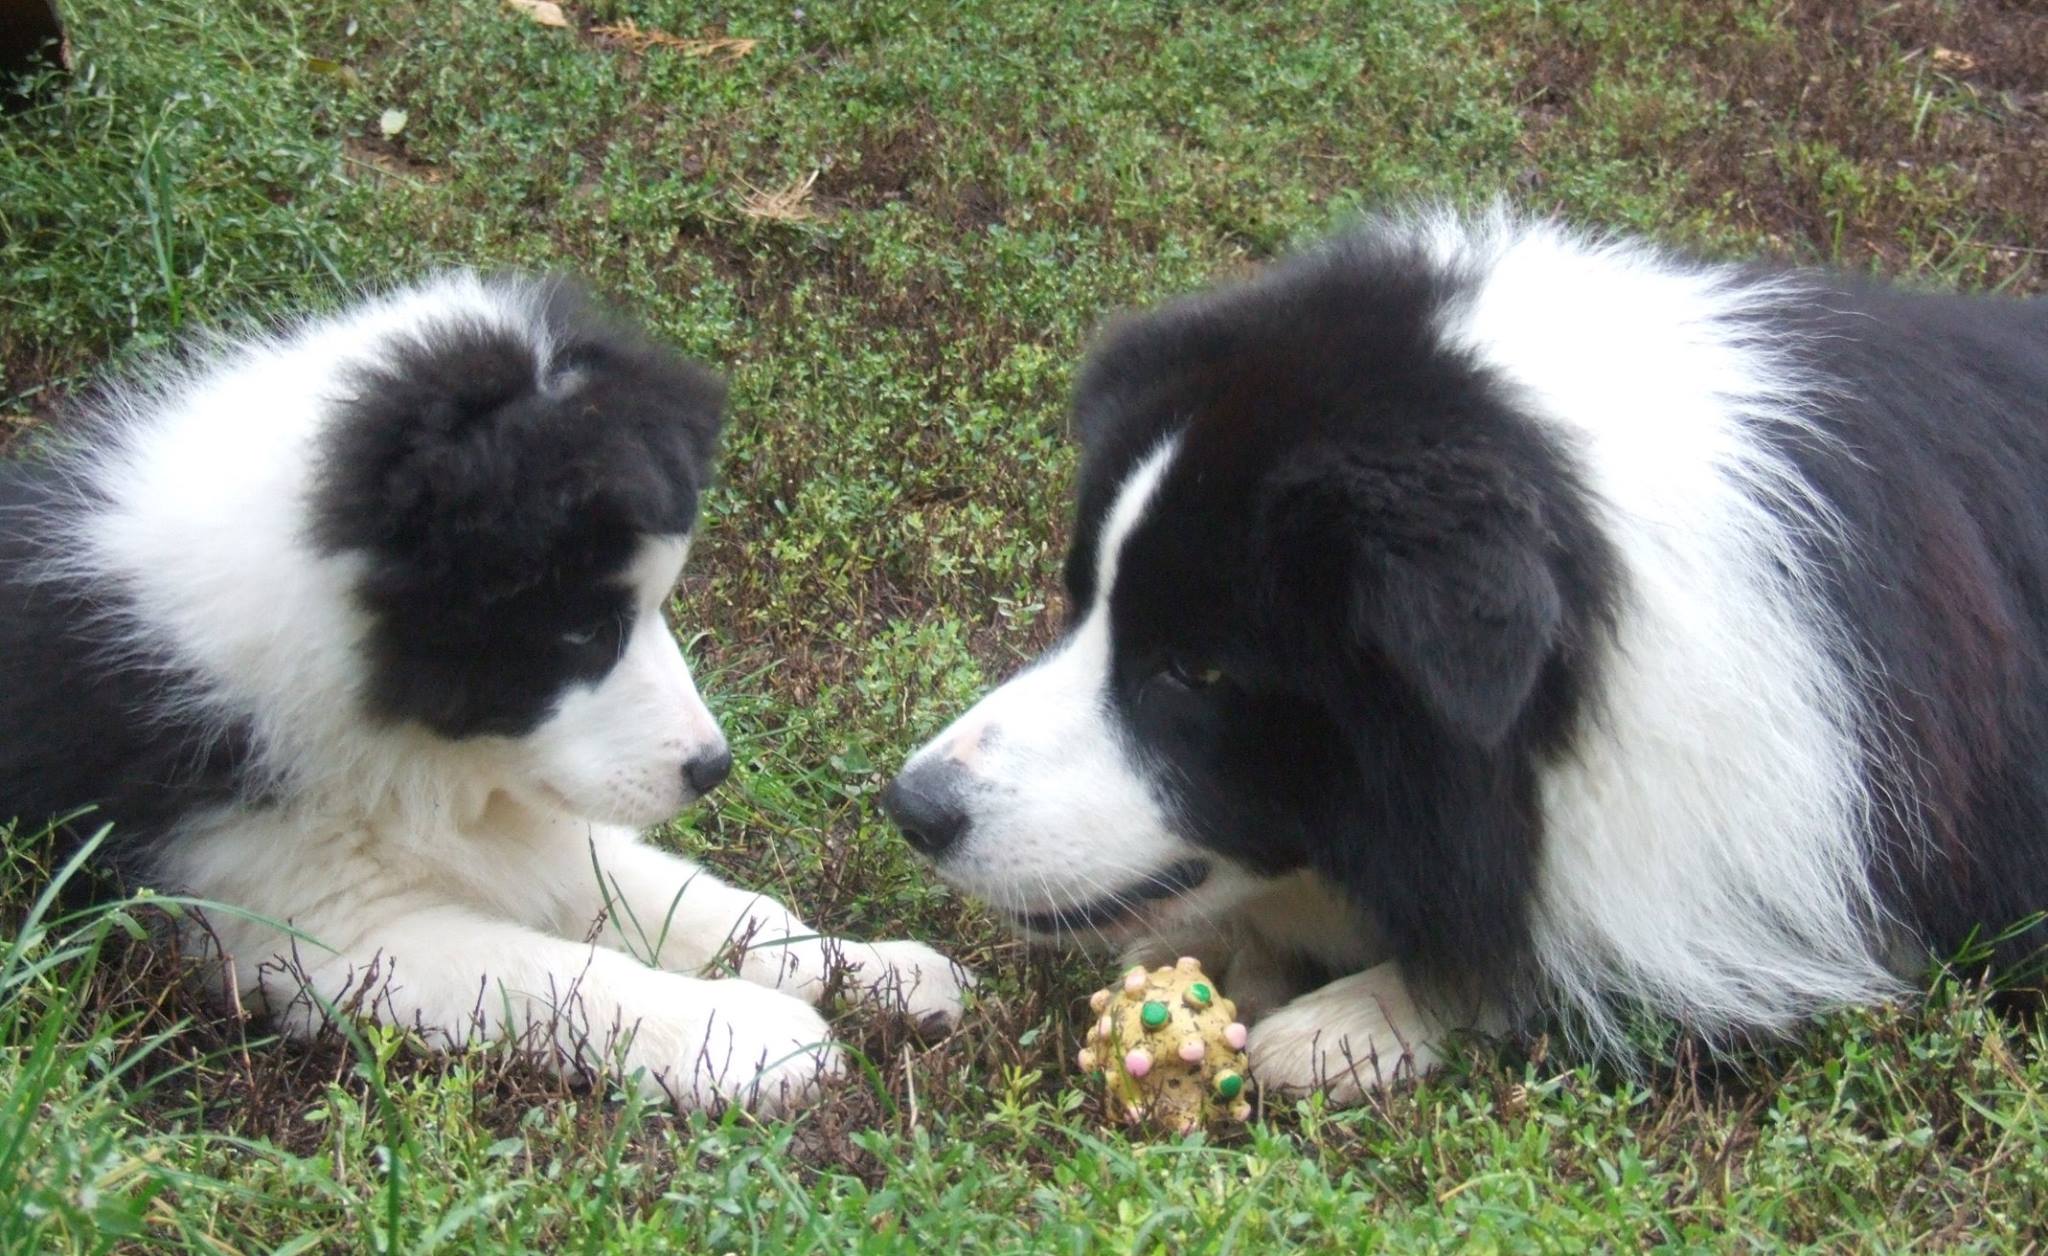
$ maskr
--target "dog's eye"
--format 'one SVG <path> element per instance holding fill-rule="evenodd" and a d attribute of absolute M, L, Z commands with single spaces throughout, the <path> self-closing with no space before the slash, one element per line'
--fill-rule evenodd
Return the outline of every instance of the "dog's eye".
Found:
<path fill-rule="evenodd" d="M 1164 671 L 1167 677 L 1184 688 L 1196 690 L 1214 687 L 1226 678 L 1222 669 L 1211 664 L 1179 656 L 1169 656 Z"/>
<path fill-rule="evenodd" d="M 602 630 L 602 625 L 592 624 L 577 629 L 562 633 L 559 639 L 566 646 L 577 648 L 588 646 L 596 640 Z"/>

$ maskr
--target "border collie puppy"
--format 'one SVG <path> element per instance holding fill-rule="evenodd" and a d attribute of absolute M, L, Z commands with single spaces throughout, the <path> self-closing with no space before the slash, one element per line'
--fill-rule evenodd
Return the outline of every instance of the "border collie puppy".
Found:
<path fill-rule="evenodd" d="M 1787 1029 L 1819 1009 L 1894 995 L 1933 958 L 2003 934 L 2004 961 L 2039 948 L 2048 901 L 2048 303 L 1915 294 L 1836 276 L 1713 267 L 1499 213 L 1383 221 L 1244 282 L 1123 320 L 1105 334 L 1079 378 L 1074 411 L 1085 449 L 1066 581 L 1072 619 L 1061 642 L 920 749 L 885 794 L 886 809 L 943 874 L 1037 937 L 1092 936 L 1145 963 L 1195 953 L 1252 1014 L 1252 1069 L 1269 1090 L 1327 1089 L 1340 1100 L 1437 1060 L 1446 1033 L 1559 1016 L 1595 1048 L 1620 1046 L 1629 1014 L 1660 1012 L 1715 1043 Z"/>
<path fill-rule="evenodd" d="M 733 761 L 663 616 L 687 554 L 721 419 L 723 383 L 602 317 L 558 285 L 444 275 L 271 338 L 215 345 L 190 364 L 108 392 L 77 439 L 50 459 L 0 466 L 0 812 L 29 830 L 90 803 L 77 829 L 113 824 L 104 853 L 132 879 L 233 907 L 209 918 L 240 996 L 302 1034 L 342 1007 L 420 1031 L 432 1046 L 516 1038 L 565 1071 L 619 1066 L 685 1107 L 737 1101 L 778 1108 L 808 1099 L 841 1062 L 816 1004 L 847 967 L 851 988 L 891 1000 L 928 1025 L 957 1019 L 965 973 L 913 941 L 858 945 L 820 937 L 785 908 L 640 841 L 638 828 L 667 819 L 725 779 Z M 724 962 L 737 979 L 699 975 Z"/>

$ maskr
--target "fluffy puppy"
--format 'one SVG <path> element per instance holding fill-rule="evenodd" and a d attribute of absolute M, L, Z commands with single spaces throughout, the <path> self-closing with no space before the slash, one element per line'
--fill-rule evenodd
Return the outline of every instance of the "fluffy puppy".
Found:
<path fill-rule="evenodd" d="M 30 827 L 93 805 L 72 827 L 113 825 L 102 853 L 132 879 L 229 906 L 209 918 L 241 997 L 303 1035 L 341 1006 L 416 1030 L 435 1046 L 517 1038 L 566 1071 L 617 1066 L 686 1107 L 734 1101 L 774 1108 L 804 1101 L 841 1066 L 817 1003 L 842 960 L 855 987 L 936 1025 L 958 1017 L 965 974 L 917 942 L 852 943 L 819 936 L 783 906 L 643 842 L 637 830 L 670 817 L 725 779 L 733 761 L 664 616 L 686 556 L 721 421 L 721 381 L 597 314 L 558 285 L 445 275 L 266 338 L 221 343 L 106 393 L 63 449 L 0 471 L 0 813 Z"/>
<path fill-rule="evenodd" d="M 1617 1046 L 1633 1009 L 1666 1014 L 1714 1043 L 1788 1028 L 1818 1010 L 1900 992 L 1930 960 L 1976 944 L 2010 966 L 2042 946 L 2048 870 L 2048 305 L 1919 293 L 1833 275 L 1710 266 L 1500 213 L 1380 221 L 1250 280 L 1120 321 L 1081 371 L 1073 409 L 1085 449 L 1066 582 L 1072 620 L 1061 642 L 919 750 L 885 795 L 892 816 L 949 881 L 985 899 L 1032 937 L 1099 939 L 1138 960 L 1197 953 L 1253 1013 L 1252 1068 L 1268 1089 L 1328 1087 L 1342 1099 L 1437 1058 L 1445 1033 L 1559 1016 L 1593 1046 Z"/>

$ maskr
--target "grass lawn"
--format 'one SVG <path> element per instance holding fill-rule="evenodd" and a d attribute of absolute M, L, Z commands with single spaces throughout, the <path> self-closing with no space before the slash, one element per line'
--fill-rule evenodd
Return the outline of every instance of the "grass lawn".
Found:
<path fill-rule="evenodd" d="M 0 446 L 54 417 L 93 373 L 204 325 L 336 302 L 349 290 L 455 262 L 579 271 L 664 336 L 730 371 L 737 414 L 684 597 L 692 651 L 741 761 L 733 783 L 665 837 L 838 931 L 940 940 L 986 974 L 979 1007 L 955 1036 L 926 1044 L 856 1019 L 842 1026 L 872 1067 L 835 1099 L 791 1124 L 670 1116 L 602 1092 L 576 1092 L 498 1055 L 423 1062 L 385 1035 L 280 1048 L 165 978 L 171 960 L 130 940 L 131 916 L 35 916 L 32 840 L 13 840 L 0 948 L 0 1243 L 6 1251 L 1346 1251 L 1470 1244 L 1483 1250 L 1753 1246 L 2030 1248 L 2048 1232 L 2048 1045 L 2041 1025 L 1992 1015 L 1981 993 L 1943 984 L 1924 1005 L 1839 1016 L 1792 1043 L 1714 1064 L 1677 1045 L 1638 1077 L 1582 1067 L 1537 1043 L 1472 1045 L 1443 1076 L 1359 1112 L 1267 1108 L 1249 1131 L 1216 1140 L 1136 1141 L 1103 1130 L 1070 1065 L 1093 967 L 1025 953 L 976 908 L 937 887 L 877 816 L 874 794 L 905 750 L 1049 635 L 1072 462 L 1062 398 L 1088 330 L 1110 311 L 1246 268 L 1379 202 L 1506 195 L 1720 255 L 1761 252 L 1975 288 L 2048 289 L 2048 21 L 2023 0 L 1712 0 L 1293 3 L 566 0 L 567 27 L 545 27 L 494 0 L 67 0 L 77 76 L 36 111 L 0 120 Z M 736 41 L 670 47 L 650 33 Z"/>

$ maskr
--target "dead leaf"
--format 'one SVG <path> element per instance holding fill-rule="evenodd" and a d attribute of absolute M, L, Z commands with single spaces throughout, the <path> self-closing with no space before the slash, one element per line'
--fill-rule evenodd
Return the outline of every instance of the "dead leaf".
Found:
<path fill-rule="evenodd" d="M 780 190 L 764 190 L 747 185 L 749 193 L 739 208 L 746 216 L 762 220 L 792 222 L 815 219 L 817 215 L 810 202 L 815 184 L 821 172 L 815 170 Z"/>
<path fill-rule="evenodd" d="M 386 109 L 381 114 L 379 124 L 381 134 L 387 139 L 393 138 L 403 131 L 409 119 L 407 111 L 396 109 Z"/>
<path fill-rule="evenodd" d="M 751 38 L 719 37 L 687 38 L 656 29 L 641 28 L 629 18 L 618 23 L 593 27 L 592 34 L 618 41 L 637 53 L 643 53 L 652 48 L 668 49 L 685 56 L 704 58 L 729 64 L 749 55 L 759 42 Z"/>
<path fill-rule="evenodd" d="M 1960 73 L 1966 73 L 1976 68 L 1976 59 L 1968 53 L 1948 48 L 1937 47 L 1932 50 L 1930 57 L 1931 63 L 1938 69 Z"/>
<path fill-rule="evenodd" d="M 524 14 L 537 24 L 555 28 L 566 28 L 570 25 L 560 5 L 552 0 L 504 0 L 507 7 Z"/>

